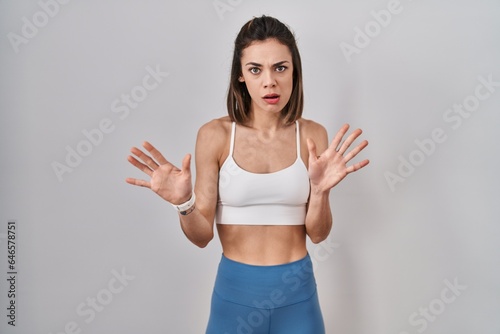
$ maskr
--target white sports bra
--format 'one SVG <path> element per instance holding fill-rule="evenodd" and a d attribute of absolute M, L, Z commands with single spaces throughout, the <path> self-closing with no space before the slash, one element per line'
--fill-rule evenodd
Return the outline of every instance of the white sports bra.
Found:
<path fill-rule="evenodd" d="M 268 173 L 251 173 L 238 166 L 233 157 L 236 124 L 232 122 L 232 129 L 229 154 L 219 171 L 219 196 L 216 213 L 216 224 L 245 225 L 305 225 L 306 206 L 310 190 L 309 178 L 307 169 L 301 158 L 300 151 L 300 133 L 298 120 L 296 122 L 296 134 L 297 158 L 292 165 L 276 172 Z"/>

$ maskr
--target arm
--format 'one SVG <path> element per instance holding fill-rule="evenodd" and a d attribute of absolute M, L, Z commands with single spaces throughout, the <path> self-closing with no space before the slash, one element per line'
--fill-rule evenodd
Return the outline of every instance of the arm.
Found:
<path fill-rule="evenodd" d="M 311 190 L 308 202 L 305 224 L 307 233 L 313 243 L 318 243 L 326 239 L 330 232 L 332 227 L 332 216 L 329 199 L 330 189 L 321 189 L 315 184 L 311 183 Z M 328 138 L 326 130 L 320 124 L 312 123 L 311 131 L 308 131 L 307 145 L 308 149 L 308 165 L 311 165 L 311 157 L 312 155 L 316 156 L 324 152 L 328 147 Z"/>
<path fill-rule="evenodd" d="M 221 134 L 225 134 L 223 128 L 218 121 L 212 121 L 201 128 L 198 133 L 195 152 L 196 158 L 196 169 L 197 173 L 195 182 L 196 206 L 194 211 L 188 215 L 184 216 L 179 214 L 181 227 L 187 238 L 196 245 L 200 247 L 204 247 L 212 240 L 214 235 L 213 230 L 218 194 L 218 180 L 220 151 L 225 143 L 224 138 Z"/>
<path fill-rule="evenodd" d="M 318 243 L 326 239 L 331 230 L 332 224 L 332 217 L 329 200 L 329 196 L 330 190 L 349 174 L 362 168 L 370 162 L 366 159 L 358 163 L 348 167 L 347 163 L 369 144 L 366 140 L 347 153 L 346 152 L 355 139 L 363 132 L 358 128 L 342 142 L 342 139 L 350 127 L 346 124 L 341 128 L 332 141 L 331 145 L 328 146 L 327 134 L 323 127 L 314 131 L 315 135 L 314 140 L 308 137 L 307 142 L 309 155 L 308 160 L 308 166 L 311 188 L 311 190 L 306 218 L 306 231 L 310 238 L 314 243 Z"/>
<path fill-rule="evenodd" d="M 181 228 L 188 239 L 199 247 L 205 247 L 213 237 L 213 228 L 218 190 L 218 156 L 217 151 L 221 146 L 217 145 L 217 137 L 221 143 L 222 134 L 212 122 L 201 128 L 198 133 L 196 148 L 196 156 L 197 178 L 195 188 L 196 199 L 195 208 L 192 212 L 184 216 L 179 214 Z M 160 152 L 150 144 L 146 142 L 142 145 L 149 152 L 151 156 L 134 147 L 130 151 L 142 161 L 132 156 L 127 157 L 130 163 L 151 177 L 150 181 L 141 180 L 130 178 L 126 180 L 129 184 L 150 188 L 166 201 L 178 205 L 190 199 L 193 193 L 191 178 L 190 163 L 191 157 L 188 153 L 183 160 L 181 169 L 179 169 L 166 160 Z"/>

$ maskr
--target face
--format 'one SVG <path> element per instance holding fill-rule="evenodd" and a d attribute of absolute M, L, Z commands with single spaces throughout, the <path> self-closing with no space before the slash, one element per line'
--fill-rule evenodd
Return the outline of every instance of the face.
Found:
<path fill-rule="evenodd" d="M 274 39 L 270 39 L 263 41 L 258 41 L 254 42 L 244 49 L 241 57 L 242 71 L 242 76 L 239 78 L 240 82 L 245 82 L 249 93 L 251 97 L 251 113 L 261 112 L 274 113 L 278 114 L 285 106 L 288 102 L 292 93 L 293 83 L 293 66 L 291 54 L 287 46 L 280 43 Z"/>

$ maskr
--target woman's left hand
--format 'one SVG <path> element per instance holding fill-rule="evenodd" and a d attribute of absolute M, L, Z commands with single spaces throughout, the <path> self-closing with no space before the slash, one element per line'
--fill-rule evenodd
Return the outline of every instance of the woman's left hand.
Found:
<path fill-rule="evenodd" d="M 317 156 L 316 147 L 315 143 L 308 137 L 307 142 L 309 153 L 309 166 L 308 170 L 311 186 L 311 190 L 319 193 L 328 191 L 336 185 L 350 173 L 357 171 L 364 167 L 369 163 L 368 159 L 349 166 L 347 164 L 352 159 L 368 145 L 368 141 L 365 140 L 348 152 L 348 150 L 351 145 L 362 132 L 359 128 L 352 133 L 342 142 L 343 138 L 349 129 L 349 125 L 345 124 L 334 137 L 329 147 L 319 156 Z"/>

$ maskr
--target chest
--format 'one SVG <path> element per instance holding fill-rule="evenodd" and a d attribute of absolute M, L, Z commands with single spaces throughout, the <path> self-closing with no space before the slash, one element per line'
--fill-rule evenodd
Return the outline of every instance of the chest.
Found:
<path fill-rule="evenodd" d="M 272 134 L 267 134 L 250 129 L 244 128 L 237 131 L 234 138 L 233 159 L 244 170 L 254 173 L 272 173 L 286 168 L 292 165 L 297 159 L 297 139 L 294 127 Z"/>

